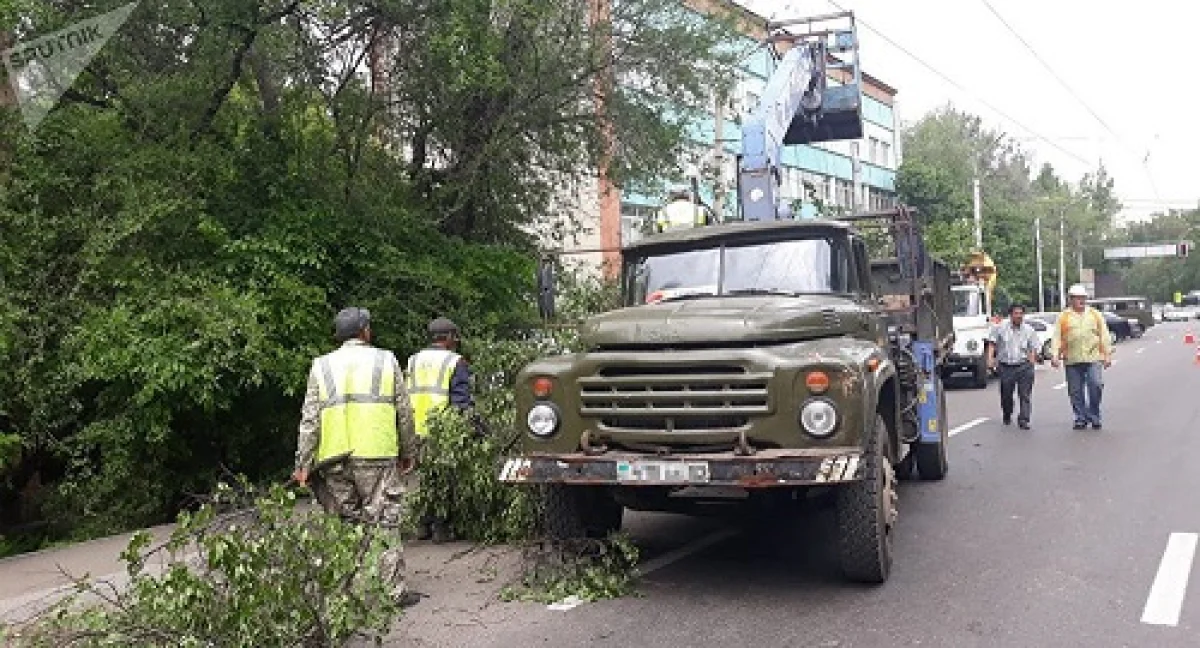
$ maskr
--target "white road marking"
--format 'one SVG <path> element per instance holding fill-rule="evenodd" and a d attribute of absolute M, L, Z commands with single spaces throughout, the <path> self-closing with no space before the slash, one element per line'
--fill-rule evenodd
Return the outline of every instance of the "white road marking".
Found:
<path fill-rule="evenodd" d="M 1147 348 L 1143 347 L 1141 348 L 1139 348 L 1136 353 L 1139 354 L 1141 354 L 1145 352 Z"/>
<path fill-rule="evenodd" d="M 1152 586 L 1140 622 L 1147 624 L 1176 626 L 1179 622 L 1180 614 L 1187 587 L 1198 538 L 1197 533 L 1171 533 Z"/>
<path fill-rule="evenodd" d="M 987 417 L 981 417 L 958 426 L 949 431 L 949 436 L 953 436 L 977 426 L 989 420 Z"/>
<path fill-rule="evenodd" d="M 1063 389 L 1067 387 L 1067 383 L 1063 382 L 1053 387 L 1054 390 L 1059 390 Z"/>
<path fill-rule="evenodd" d="M 740 529 L 723 529 L 703 537 L 695 541 L 661 555 L 642 564 L 638 569 L 639 573 L 643 576 L 661 569 L 721 542 L 740 534 Z"/>

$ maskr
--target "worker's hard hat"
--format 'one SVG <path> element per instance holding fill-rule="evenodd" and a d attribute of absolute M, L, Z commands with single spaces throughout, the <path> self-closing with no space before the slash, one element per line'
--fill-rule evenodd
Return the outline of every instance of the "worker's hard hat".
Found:
<path fill-rule="evenodd" d="M 430 334 L 436 336 L 440 335 L 457 334 L 459 330 L 456 324 L 448 318 L 440 317 L 433 320 L 429 323 L 428 330 Z"/>
<path fill-rule="evenodd" d="M 340 342 L 355 338 L 370 326 L 370 311 L 364 308 L 354 307 L 347 307 L 339 312 L 334 319 L 335 339 Z"/>
<path fill-rule="evenodd" d="M 1075 284 L 1070 287 L 1067 294 L 1071 297 L 1088 297 L 1088 293 L 1086 287 L 1081 284 Z"/>

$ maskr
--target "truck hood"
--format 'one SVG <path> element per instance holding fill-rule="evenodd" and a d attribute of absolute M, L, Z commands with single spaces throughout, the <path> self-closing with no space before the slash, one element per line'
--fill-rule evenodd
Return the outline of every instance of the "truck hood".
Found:
<path fill-rule="evenodd" d="M 783 342 L 845 334 L 860 326 L 859 307 L 847 299 L 834 296 L 739 296 L 702 298 L 626 308 L 592 317 L 584 322 L 580 332 L 588 348 L 677 343 Z"/>

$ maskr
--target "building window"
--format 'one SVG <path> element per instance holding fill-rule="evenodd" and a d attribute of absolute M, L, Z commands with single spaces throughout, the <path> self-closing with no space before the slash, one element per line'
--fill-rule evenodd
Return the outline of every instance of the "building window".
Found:
<path fill-rule="evenodd" d="M 891 148 L 889 143 L 880 141 L 880 165 L 891 168 L 890 148 Z"/>
<path fill-rule="evenodd" d="M 879 147 L 880 141 L 873 137 L 869 137 L 869 161 L 872 163 L 877 163 L 879 152 Z"/>

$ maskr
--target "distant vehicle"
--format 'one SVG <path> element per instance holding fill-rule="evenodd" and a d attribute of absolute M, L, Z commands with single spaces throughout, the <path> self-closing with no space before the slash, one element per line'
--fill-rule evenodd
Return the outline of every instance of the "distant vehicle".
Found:
<path fill-rule="evenodd" d="M 1099 310 L 1114 313 L 1122 317 L 1137 319 L 1144 330 L 1152 327 L 1155 323 L 1155 318 L 1150 300 L 1146 297 L 1134 296 L 1099 298 L 1091 300 L 1091 305 Z"/>
<path fill-rule="evenodd" d="M 1195 290 L 1190 292 L 1182 298 L 1181 305 L 1185 307 L 1195 307 L 1200 308 L 1200 290 Z"/>
<path fill-rule="evenodd" d="M 1138 322 L 1129 318 L 1124 318 L 1110 312 L 1100 311 L 1105 318 L 1110 334 L 1111 343 L 1116 344 L 1125 339 L 1140 337 L 1145 331 Z M 1030 321 L 1032 326 L 1034 321 L 1040 322 L 1047 326 L 1046 334 L 1048 340 L 1053 334 L 1053 327 L 1057 325 L 1057 319 L 1061 312 L 1035 312 L 1026 314 L 1026 320 Z M 1048 344 L 1043 342 L 1043 353 Z"/>
<path fill-rule="evenodd" d="M 1133 338 L 1140 338 L 1145 331 L 1137 319 L 1124 317 L 1108 311 L 1102 311 L 1109 329 L 1111 338 L 1114 344 Z"/>
<path fill-rule="evenodd" d="M 1200 309 L 1193 307 L 1180 307 L 1169 304 L 1164 307 L 1162 316 L 1164 321 L 1170 322 L 1175 321 L 1188 321 L 1200 317 Z"/>
<path fill-rule="evenodd" d="M 1048 322 L 1042 319 L 1034 318 L 1027 316 L 1025 320 L 1036 332 L 1039 345 L 1039 360 L 1049 360 L 1052 356 L 1052 331 Z"/>

